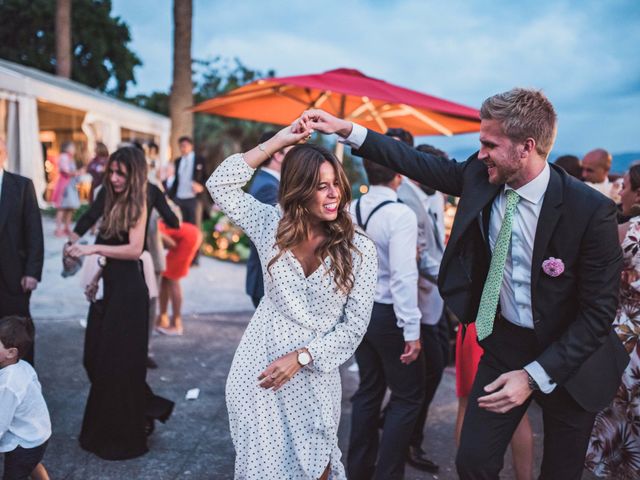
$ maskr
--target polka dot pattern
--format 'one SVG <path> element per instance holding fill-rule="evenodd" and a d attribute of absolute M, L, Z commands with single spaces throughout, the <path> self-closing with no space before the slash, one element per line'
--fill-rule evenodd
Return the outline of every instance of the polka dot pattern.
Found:
<path fill-rule="evenodd" d="M 280 208 L 263 204 L 242 191 L 241 187 L 251 178 L 253 171 L 239 154 L 227 158 L 208 179 L 207 187 L 214 200 L 229 217 L 246 232 L 257 248 L 263 269 L 265 294 L 246 330 L 235 354 L 226 384 L 226 398 L 231 434 L 236 451 L 235 478 L 244 480 L 267 479 L 316 480 L 329 464 L 331 480 L 346 479 L 337 442 L 337 434 L 341 403 L 341 383 L 338 367 L 351 357 L 365 334 L 370 317 L 377 278 L 377 258 L 375 244 L 363 234 L 356 234 L 354 242 L 360 253 L 353 252 L 355 284 L 348 296 L 336 291 L 332 276 L 327 273 L 330 259 L 306 278 L 302 268 L 291 252 L 286 251 L 268 272 L 267 264 L 279 252 L 274 245 L 277 226 L 281 216 Z M 300 371 L 279 391 L 265 390 L 258 386 L 257 377 L 269 363 L 287 353 L 306 346 L 313 357 L 313 363 Z"/>

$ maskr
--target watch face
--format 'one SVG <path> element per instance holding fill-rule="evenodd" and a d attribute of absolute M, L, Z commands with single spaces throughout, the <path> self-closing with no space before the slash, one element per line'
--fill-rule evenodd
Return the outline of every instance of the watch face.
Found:
<path fill-rule="evenodd" d="M 300 352 L 298 355 L 298 362 L 302 365 L 304 366 L 310 363 L 311 358 L 309 354 L 306 352 Z"/>

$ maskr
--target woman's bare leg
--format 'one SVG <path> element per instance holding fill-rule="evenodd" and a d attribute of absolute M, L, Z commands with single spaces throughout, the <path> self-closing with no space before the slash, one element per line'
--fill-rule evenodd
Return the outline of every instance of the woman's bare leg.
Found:
<path fill-rule="evenodd" d="M 170 291 L 172 307 L 172 328 L 176 330 L 182 330 L 182 326 L 181 309 L 183 299 L 181 285 L 179 280 L 170 280 Z"/>
<path fill-rule="evenodd" d="M 516 480 L 532 480 L 533 476 L 533 435 L 531 426 L 528 415 L 525 413 L 513 435 L 511 442 L 514 469 L 516 473 Z"/>
<path fill-rule="evenodd" d="M 320 480 L 328 480 L 330 471 L 330 465 L 328 465 L 325 470 L 324 472 L 319 479 Z"/>
<path fill-rule="evenodd" d="M 463 422 L 468 402 L 468 397 L 458 397 L 458 411 L 456 421 L 455 430 L 455 434 L 456 446 L 459 446 L 462 427 Z"/>
<path fill-rule="evenodd" d="M 160 283 L 159 302 L 160 310 L 156 324 L 157 327 L 165 328 L 169 328 L 170 326 L 168 315 L 168 306 L 170 293 L 170 289 L 169 280 L 163 276 Z"/>
<path fill-rule="evenodd" d="M 32 472 L 30 476 L 31 480 L 50 480 L 48 473 L 42 463 L 39 463 Z"/>
<path fill-rule="evenodd" d="M 70 209 L 66 209 L 65 211 L 64 209 L 64 230 L 65 234 L 67 234 L 71 232 L 71 223 L 74 211 L 74 210 Z"/>
<path fill-rule="evenodd" d="M 55 234 L 56 236 L 60 236 L 64 235 L 64 229 L 63 227 L 65 210 L 61 209 L 57 209 L 55 219 L 56 227 Z"/>

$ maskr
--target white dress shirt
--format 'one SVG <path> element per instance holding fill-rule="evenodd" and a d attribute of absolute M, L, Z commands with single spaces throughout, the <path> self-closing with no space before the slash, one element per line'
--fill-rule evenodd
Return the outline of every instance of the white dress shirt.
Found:
<path fill-rule="evenodd" d="M 193 173 L 195 158 L 195 154 L 193 151 L 182 157 L 180 162 L 178 175 L 179 181 L 177 188 L 176 197 L 180 199 L 188 199 L 196 197 L 193 191 Z"/>
<path fill-rule="evenodd" d="M 505 271 L 500 296 L 500 303 L 503 316 L 509 321 L 521 327 L 533 329 L 531 298 L 531 269 L 533 249 L 537 225 L 544 197 L 550 178 L 550 168 L 547 162 L 541 173 L 534 179 L 516 191 L 521 198 L 517 206 L 512 229 L 511 245 L 505 264 Z M 512 187 L 506 186 L 496 198 L 492 206 L 489 229 L 489 241 L 492 251 L 495 244 L 502 221 L 506 204 L 505 199 L 505 190 Z M 534 361 L 523 367 L 536 382 L 543 393 L 550 393 L 555 389 L 556 385 L 538 362 Z M 353 122 L 352 133 L 343 141 L 355 148 L 360 148 L 366 139 L 367 129 Z"/>
<path fill-rule="evenodd" d="M 0 168 L 0 202 L 2 199 L 2 188 L 4 173 L 4 169 L 2 168 Z"/>
<path fill-rule="evenodd" d="M 48 410 L 41 392 L 41 387 L 34 369 L 25 360 L 21 360 L 16 363 L 0 369 L 0 452 L 9 452 L 20 446 L 26 449 L 38 447 L 44 443 L 51 435 L 51 425 Z"/>
<path fill-rule="evenodd" d="M 394 203 L 385 206 L 375 212 L 367 226 L 367 234 L 376 245 L 378 256 L 378 279 L 374 298 L 375 302 L 383 304 L 392 304 L 397 320 L 398 327 L 402 328 L 405 341 L 413 341 L 420 338 L 420 325 L 421 313 L 418 307 L 418 273 L 416 261 L 417 229 L 417 220 L 413 211 L 407 206 L 400 203 Z M 385 186 L 370 186 L 369 192 L 359 199 L 362 223 L 366 222 L 374 208 L 381 203 L 388 200 L 397 202 L 397 195 L 395 191 Z M 355 222 L 356 203 L 354 200 L 350 209 Z"/>
<path fill-rule="evenodd" d="M 281 174 L 279 171 L 266 167 L 261 167 L 261 170 L 269 174 L 274 177 L 279 181 L 281 180 Z"/>

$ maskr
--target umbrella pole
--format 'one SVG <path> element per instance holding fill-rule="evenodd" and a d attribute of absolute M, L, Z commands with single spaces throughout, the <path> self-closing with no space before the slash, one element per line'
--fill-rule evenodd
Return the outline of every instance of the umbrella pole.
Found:
<path fill-rule="evenodd" d="M 335 155 L 341 164 L 343 162 L 344 152 L 344 145 L 341 141 L 336 141 L 336 144 L 334 152 Z M 345 117 L 345 113 L 346 95 L 341 95 L 339 112 L 338 113 L 339 118 L 344 119 Z"/>

